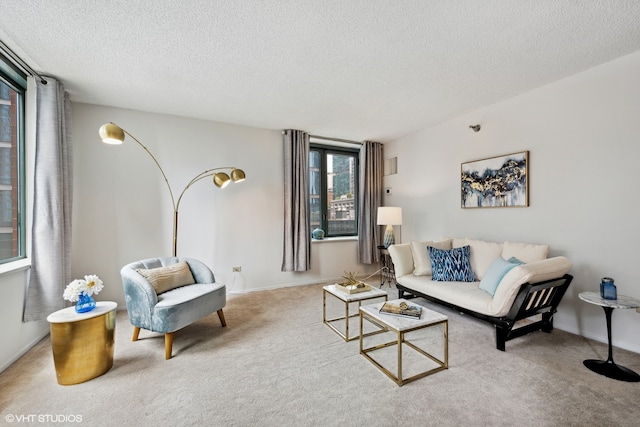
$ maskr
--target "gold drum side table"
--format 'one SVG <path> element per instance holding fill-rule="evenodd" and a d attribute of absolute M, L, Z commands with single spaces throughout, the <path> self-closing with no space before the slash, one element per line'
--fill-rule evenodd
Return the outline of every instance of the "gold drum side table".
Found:
<path fill-rule="evenodd" d="M 106 373 L 113 365 L 115 322 L 117 303 L 113 302 L 97 302 L 95 310 L 85 313 L 75 313 L 75 307 L 66 308 L 48 315 L 47 320 L 50 324 L 52 349 L 58 384 L 71 385 L 80 383 L 90 380 Z"/>

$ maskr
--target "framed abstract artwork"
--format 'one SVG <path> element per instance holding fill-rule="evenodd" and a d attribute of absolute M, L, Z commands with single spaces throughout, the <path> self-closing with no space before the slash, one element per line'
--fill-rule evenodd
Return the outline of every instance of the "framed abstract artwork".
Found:
<path fill-rule="evenodd" d="M 529 206 L 529 150 L 521 152 L 467 162 L 461 164 L 461 208 L 524 207 Z"/>

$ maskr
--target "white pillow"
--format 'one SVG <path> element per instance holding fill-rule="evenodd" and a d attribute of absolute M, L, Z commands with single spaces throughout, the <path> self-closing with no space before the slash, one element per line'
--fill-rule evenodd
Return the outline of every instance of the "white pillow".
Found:
<path fill-rule="evenodd" d="M 452 242 L 452 248 L 457 248 L 462 247 L 467 245 L 466 240 L 468 239 L 466 238 L 455 238 L 455 237 L 450 239 Z"/>
<path fill-rule="evenodd" d="M 502 256 L 505 260 L 514 257 L 523 262 L 527 263 L 544 260 L 548 257 L 549 245 L 540 245 L 509 242 L 504 242 L 503 247 Z"/>
<path fill-rule="evenodd" d="M 471 266 L 476 276 L 477 280 L 481 280 L 493 262 L 501 256 L 503 252 L 503 244 L 491 242 L 481 240 L 477 240 L 466 238 L 466 245 L 470 245 L 470 260 Z"/>
<path fill-rule="evenodd" d="M 151 269 L 136 269 L 137 272 L 147 279 L 147 280 L 153 287 L 157 294 L 160 294 L 175 288 L 195 283 L 193 276 L 187 263 L 183 261 L 172 265 Z"/>
<path fill-rule="evenodd" d="M 420 242 L 416 241 L 411 241 L 411 247 L 414 264 L 414 276 L 430 276 L 432 273 L 430 256 L 427 250 L 427 246 L 431 246 L 438 249 L 447 250 L 452 249 L 451 240 L 437 241 L 439 242 L 429 241 L 424 241 Z"/>

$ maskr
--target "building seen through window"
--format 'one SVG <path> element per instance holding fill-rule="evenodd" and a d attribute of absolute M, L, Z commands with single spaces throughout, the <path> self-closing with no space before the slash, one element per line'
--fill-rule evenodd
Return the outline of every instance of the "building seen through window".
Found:
<path fill-rule="evenodd" d="M 312 144 L 310 150 L 309 164 L 310 168 L 310 187 L 311 229 L 320 228 L 325 231 L 325 237 L 348 236 L 357 236 L 357 213 L 358 161 L 359 151 L 355 149 L 316 144 Z"/>
<path fill-rule="evenodd" d="M 22 204 L 23 196 L 21 182 L 21 127 L 22 123 L 21 116 L 23 112 L 22 105 L 23 94 L 9 84 L 9 80 L 0 73 L 0 263 L 15 259 L 24 255 L 23 249 Z"/>

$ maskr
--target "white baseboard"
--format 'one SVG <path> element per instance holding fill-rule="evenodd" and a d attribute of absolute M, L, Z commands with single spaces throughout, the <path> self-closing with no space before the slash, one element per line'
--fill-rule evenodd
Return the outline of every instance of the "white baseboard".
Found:
<path fill-rule="evenodd" d="M 311 285 L 316 284 L 335 282 L 339 281 L 344 279 L 341 277 L 334 277 L 336 278 L 331 278 L 319 280 L 315 280 L 303 282 L 276 285 L 259 288 L 254 288 L 241 290 L 233 289 L 227 289 L 227 293 L 232 295 L 237 294 L 246 294 L 255 292 L 260 291 L 277 289 L 290 287 Z"/>
<path fill-rule="evenodd" d="M 598 334 L 594 334 L 582 331 L 578 331 L 575 327 L 568 327 L 560 323 L 554 318 L 554 329 L 557 329 L 590 339 L 604 344 L 608 344 L 608 340 L 607 336 L 602 335 Z M 615 347 L 630 351 L 636 353 L 640 353 L 640 347 L 633 343 L 616 341 L 614 339 L 613 346 Z"/>
<path fill-rule="evenodd" d="M 47 330 L 42 332 L 39 336 L 35 337 L 32 341 L 27 344 L 1 366 L 0 367 L 0 372 L 2 372 L 10 366 L 25 354 L 40 341 L 49 334 L 49 330 Z"/>

